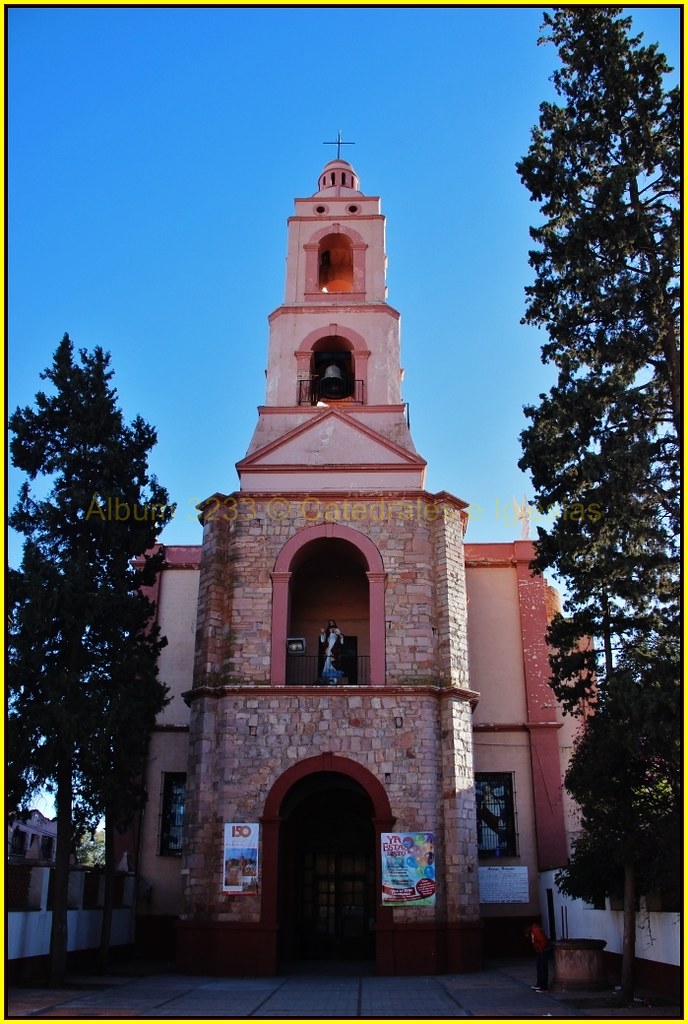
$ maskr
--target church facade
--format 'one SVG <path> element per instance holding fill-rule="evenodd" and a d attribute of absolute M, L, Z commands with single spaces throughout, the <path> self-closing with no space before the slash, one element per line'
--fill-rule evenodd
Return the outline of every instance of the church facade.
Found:
<path fill-rule="evenodd" d="M 516 950 L 523 923 L 548 912 L 541 904 L 540 874 L 567 863 L 566 810 L 561 780 L 572 740 L 549 688 L 545 629 L 555 600 L 546 583 L 528 570 L 533 551 L 530 541 L 485 545 L 466 542 L 467 503 L 457 496 L 424 490 L 425 461 L 415 450 L 401 393 L 399 313 L 387 303 L 385 233 L 379 198 L 364 194 L 351 164 L 336 158 L 322 170 L 314 196 L 297 199 L 289 221 L 285 301 L 270 317 L 266 397 L 246 456 L 237 464 L 239 490 L 210 495 L 201 505 L 202 546 L 169 548 L 156 593 L 159 623 L 169 642 L 159 666 L 173 696 L 152 736 L 147 781 L 150 802 L 138 831 L 139 934 L 158 945 L 173 941 L 180 970 L 220 974 L 274 974 L 293 960 L 368 959 L 382 975 L 477 970 L 487 952 Z"/>

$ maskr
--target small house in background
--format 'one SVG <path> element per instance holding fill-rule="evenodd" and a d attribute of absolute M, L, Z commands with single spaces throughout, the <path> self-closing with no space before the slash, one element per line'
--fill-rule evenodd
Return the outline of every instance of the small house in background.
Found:
<path fill-rule="evenodd" d="M 37 809 L 32 809 L 27 818 L 13 816 L 8 825 L 8 840 L 7 857 L 9 863 L 24 863 L 28 861 L 51 865 L 55 860 L 57 825 L 56 819 L 50 819 Z"/>

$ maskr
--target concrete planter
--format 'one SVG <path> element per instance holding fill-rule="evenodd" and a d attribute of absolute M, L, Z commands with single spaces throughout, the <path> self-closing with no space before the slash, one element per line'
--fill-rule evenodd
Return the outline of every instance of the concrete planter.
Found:
<path fill-rule="evenodd" d="M 583 990 L 595 990 L 607 988 L 607 982 L 603 959 L 603 951 L 607 941 L 599 939 L 568 939 L 553 943 L 554 955 L 554 977 L 552 989 L 561 992 Z"/>

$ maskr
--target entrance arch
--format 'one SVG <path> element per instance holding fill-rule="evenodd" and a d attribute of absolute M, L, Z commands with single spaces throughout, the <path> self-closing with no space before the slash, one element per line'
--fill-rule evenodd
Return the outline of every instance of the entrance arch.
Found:
<path fill-rule="evenodd" d="M 321 772 L 302 780 L 291 789 L 284 803 L 279 837 L 278 886 L 279 956 L 281 961 L 306 960 L 373 960 L 375 956 L 375 840 L 370 801 L 362 787 L 349 777 L 334 773 Z"/>
<path fill-rule="evenodd" d="M 271 646 L 271 683 L 276 686 L 284 686 L 286 682 L 286 640 L 289 634 L 291 607 L 291 588 L 294 571 L 306 561 L 309 551 L 317 551 L 319 542 L 336 541 L 341 552 L 348 545 L 353 560 L 359 563 L 368 585 L 368 618 L 369 626 L 368 647 L 370 659 L 370 685 L 383 686 L 385 682 L 385 622 L 384 591 L 386 575 L 381 555 L 377 547 L 368 537 L 356 530 L 333 523 L 324 524 L 305 528 L 288 540 L 277 557 L 272 575 L 273 593 Z M 328 610 L 322 609 L 325 616 L 333 613 Z"/>
<path fill-rule="evenodd" d="M 264 850 L 263 920 L 274 920 L 279 960 L 373 960 L 376 955 L 376 930 L 390 915 L 389 909 L 377 907 L 380 882 L 380 832 L 392 830 L 394 821 L 385 788 L 367 768 L 348 758 L 328 753 L 304 760 L 288 769 L 274 784 L 266 800 L 262 822 Z"/>

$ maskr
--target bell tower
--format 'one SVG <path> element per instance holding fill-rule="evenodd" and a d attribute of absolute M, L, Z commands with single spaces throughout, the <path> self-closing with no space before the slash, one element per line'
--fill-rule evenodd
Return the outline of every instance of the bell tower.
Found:
<path fill-rule="evenodd" d="M 471 712 L 478 698 L 469 683 L 464 547 L 466 503 L 444 491 L 435 495 L 424 490 L 425 461 L 415 450 L 401 393 L 399 313 L 386 302 L 385 222 L 378 197 L 363 194 L 354 167 L 338 157 L 323 167 L 314 196 L 298 198 L 288 223 L 285 301 L 270 315 L 266 394 L 247 453 L 238 464 L 239 491 L 214 493 L 200 505 L 203 527 L 193 689 L 185 694 L 190 716 L 184 859 L 184 911 L 179 931 L 180 968 L 215 973 L 275 973 L 283 956 L 370 956 L 381 974 L 475 970 L 481 961 Z M 381 840 L 391 832 L 420 837 L 427 874 L 409 903 L 397 906 L 383 894 Z M 258 868 L 238 894 L 222 877 L 223 829 L 229 822 L 259 837 Z"/>
<path fill-rule="evenodd" d="M 401 396 L 399 313 L 386 302 L 385 222 L 378 198 L 361 193 L 357 174 L 348 162 L 337 158 L 326 165 L 318 179 L 319 190 L 309 198 L 296 200 L 294 216 L 289 217 L 285 301 L 269 318 L 270 332 L 265 405 L 259 409 L 259 420 L 245 459 L 237 464 L 242 491 L 293 493 L 347 490 L 372 491 L 384 487 L 421 491 L 426 465 L 414 449 Z"/>

